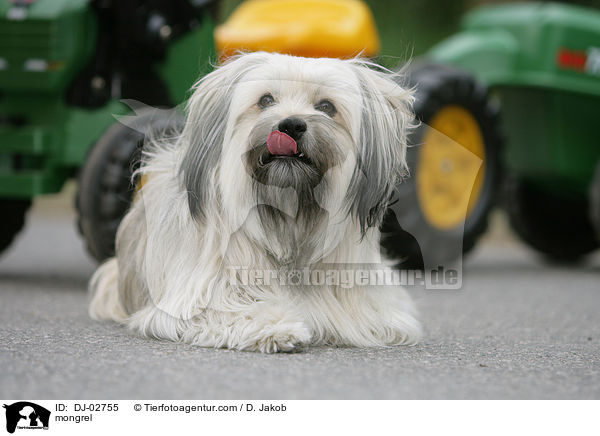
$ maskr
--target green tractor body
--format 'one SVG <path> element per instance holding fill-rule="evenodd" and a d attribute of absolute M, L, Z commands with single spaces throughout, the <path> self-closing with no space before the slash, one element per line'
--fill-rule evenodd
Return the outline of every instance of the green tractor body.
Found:
<path fill-rule="evenodd" d="M 529 246 L 555 261 L 572 262 L 600 247 L 600 136 L 597 129 L 600 112 L 600 11 L 566 4 L 539 2 L 482 7 L 466 15 L 458 32 L 430 49 L 424 58 L 409 67 L 411 84 L 416 88 L 415 114 L 422 123 L 414 135 L 413 146 L 407 153 L 413 176 L 404 186 L 404 204 L 413 205 L 398 212 L 403 229 L 416 236 L 421 251 L 400 252 L 406 264 L 419 266 L 421 252 L 433 266 L 460 258 L 461 249 L 446 253 L 446 247 L 462 247 L 462 252 L 468 252 L 486 229 L 489 214 L 496 202 L 502 202 L 512 228 Z M 482 162 L 474 184 L 466 177 L 467 161 L 456 152 L 461 146 Z M 401 232 L 397 230 L 398 237 L 390 238 L 391 252 L 404 243 Z M 466 193 L 469 201 L 466 208 L 463 200 Z M 442 136 L 435 136 L 431 131 L 441 131 Z"/>
<path fill-rule="evenodd" d="M 505 162 L 508 169 L 550 190 L 560 190 L 586 195 L 597 163 L 600 158 L 600 143 L 597 129 L 600 112 L 600 11 L 561 4 L 538 3 L 487 7 L 475 11 L 464 18 L 460 32 L 435 46 L 427 54 L 434 61 L 455 66 L 471 73 L 485 84 L 500 98 L 502 110 L 502 126 L 506 137 Z"/>
<path fill-rule="evenodd" d="M 31 2 L 0 0 L 0 198 L 28 199 L 37 195 L 59 191 L 66 179 L 74 175 L 84 162 L 90 148 L 109 127 L 116 122 L 115 116 L 124 115 L 131 110 L 119 100 L 133 99 L 155 106 L 174 106 L 182 102 L 194 81 L 204 72 L 214 51 L 213 34 L 214 18 L 202 8 L 189 5 L 184 22 L 169 14 L 169 8 L 180 7 L 179 2 L 143 2 L 129 1 L 97 2 L 85 0 L 39 0 Z"/>

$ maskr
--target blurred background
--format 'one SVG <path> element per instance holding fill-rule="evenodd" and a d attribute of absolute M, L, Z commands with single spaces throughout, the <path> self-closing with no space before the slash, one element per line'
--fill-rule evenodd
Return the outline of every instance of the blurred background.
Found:
<path fill-rule="evenodd" d="M 496 205 L 506 206 L 512 227 L 526 243 L 554 261 L 576 262 L 597 248 L 600 229 L 600 173 L 594 119 L 600 93 L 600 9 L 598 0 L 582 0 L 568 3 L 412 0 L 400 1 L 319 1 L 111 0 L 0 0 L 0 201 L 6 225 L 0 232 L 0 250 L 7 249 L 23 225 L 32 201 L 43 195 L 59 192 L 67 181 L 77 180 L 75 199 L 77 226 L 92 257 L 101 262 L 114 253 L 114 237 L 120 221 L 143 182 L 130 177 L 138 166 L 146 135 L 178 131 L 182 122 L 181 114 L 166 119 L 158 108 L 183 106 L 192 84 L 216 63 L 241 50 L 268 50 L 304 56 L 352 57 L 359 53 L 393 69 L 408 63 L 400 83 L 415 89 L 414 112 L 422 125 L 411 133 L 408 155 L 411 177 L 398 186 L 397 195 L 404 207 L 389 212 L 382 228 L 384 249 L 406 269 L 449 263 L 472 249 L 488 227 L 488 218 Z M 115 122 L 121 117 L 129 123 Z"/>
<path fill-rule="evenodd" d="M 497 0 L 458 0 L 454 1 L 436 0 L 398 0 L 394 1 L 378 0 L 367 0 L 366 2 L 372 10 L 382 42 L 381 54 L 383 63 L 390 67 L 397 65 L 398 61 L 403 61 L 413 56 L 422 55 L 429 48 L 446 37 L 458 30 L 460 20 L 464 13 L 479 6 L 513 3 L 519 3 L 518 0 L 507 1 Z M 224 0 L 219 17 L 223 21 L 243 0 Z M 595 8 L 600 8 L 600 0 L 577 0 L 564 3 Z"/>

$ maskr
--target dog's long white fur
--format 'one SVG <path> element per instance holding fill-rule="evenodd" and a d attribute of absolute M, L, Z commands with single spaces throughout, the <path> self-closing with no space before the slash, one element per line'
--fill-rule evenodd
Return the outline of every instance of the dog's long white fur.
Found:
<path fill-rule="evenodd" d="M 186 125 L 178 140 L 152 143 L 147 147 L 140 172 L 149 178 L 119 227 L 115 255 L 101 266 L 90 281 L 92 318 L 119 321 L 145 336 L 184 342 L 202 346 L 267 352 L 288 351 L 304 345 L 317 344 L 361 346 L 381 346 L 416 343 L 421 333 L 412 302 L 404 289 L 393 286 L 356 286 L 346 290 L 340 286 L 282 286 L 274 280 L 269 286 L 247 285 L 231 282 L 231 267 L 273 271 L 300 260 L 303 267 L 327 269 L 327 264 L 380 263 L 378 221 L 365 230 L 353 204 L 362 195 L 374 196 L 373 191 L 349 196 L 359 177 L 367 177 L 366 184 L 397 183 L 405 166 L 406 131 L 411 122 L 411 93 L 391 80 L 388 75 L 359 60 L 307 59 L 264 53 L 245 54 L 219 68 L 198 83 L 188 105 Z M 329 219 L 312 221 L 309 232 L 292 229 L 278 236 L 266 231 L 256 207 L 252 178 L 240 157 L 247 151 L 249 134 L 260 120 L 279 120 L 291 115 L 308 116 L 330 123 L 312 108 L 316 94 L 332 99 L 337 106 L 336 144 L 331 144 L 332 155 L 343 156 L 341 163 L 329 169 L 316 189 L 320 206 L 328 212 Z M 181 170 L 200 136 L 218 151 L 215 163 L 202 174 L 204 192 L 190 192 Z M 290 215 L 297 213 L 298 201 L 292 188 L 270 187 L 263 199 Z M 277 97 L 278 104 L 266 112 L 256 108 L 256 102 L 266 89 Z M 205 126 L 207 109 L 221 112 L 221 126 Z M 365 110 L 365 90 L 376 95 L 369 114 Z M 371 159 L 369 170 L 357 168 L 362 160 Z M 363 147 L 380 147 L 368 157 Z M 200 203 L 203 213 L 195 214 L 191 206 Z M 197 155 L 206 162 L 210 149 Z M 376 139 L 387 143 L 370 144 Z"/>

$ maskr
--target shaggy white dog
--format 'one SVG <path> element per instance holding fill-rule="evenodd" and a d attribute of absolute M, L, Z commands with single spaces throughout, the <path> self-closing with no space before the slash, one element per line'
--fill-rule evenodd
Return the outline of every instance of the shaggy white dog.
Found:
<path fill-rule="evenodd" d="M 116 256 L 98 268 L 91 281 L 91 317 L 119 321 L 143 335 L 204 346 L 268 352 L 290 351 L 309 344 L 376 346 L 416 343 L 420 330 L 410 298 L 401 287 L 364 284 L 345 287 L 334 281 L 314 283 L 264 279 L 267 272 L 303 271 L 308 278 L 312 273 L 382 264 L 379 247 L 379 227 L 394 187 L 405 171 L 406 133 L 412 122 L 412 93 L 399 85 L 386 70 L 364 60 L 313 59 L 254 52 L 232 59 L 199 81 L 188 103 L 186 124 L 177 139 L 147 143 L 140 172 L 148 179 L 117 231 Z M 251 272 L 252 281 L 239 272 Z"/>

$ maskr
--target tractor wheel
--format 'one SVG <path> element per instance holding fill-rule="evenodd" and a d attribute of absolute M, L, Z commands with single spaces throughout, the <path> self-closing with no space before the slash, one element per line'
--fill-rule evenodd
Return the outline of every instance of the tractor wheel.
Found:
<path fill-rule="evenodd" d="M 488 215 L 495 203 L 502 175 L 501 154 L 503 142 L 499 126 L 499 108 L 490 98 L 486 88 L 471 75 L 448 66 L 424 62 L 409 69 L 409 85 L 416 87 L 415 115 L 420 124 L 411 134 L 406 156 L 411 176 L 398 185 L 396 202 L 388 212 L 382 227 L 382 244 L 385 252 L 403 268 L 437 267 L 453 261 L 472 248 L 479 237 L 487 228 Z"/>
<path fill-rule="evenodd" d="M 593 228 L 588 215 L 588 200 L 584 197 L 550 192 L 517 175 L 510 175 L 505 185 L 505 207 L 508 213 L 511 226 L 523 241 L 553 261 L 564 262 L 574 262 L 598 247 Z"/>
<path fill-rule="evenodd" d="M 92 148 L 79 176 L 79 189 L 76 199 L 76 207 L 78 211 L 78 227 L 87 244 L 88 251 L 96 260 L 101 261 L 114 255 L 116 234 L 119 224 L 128 210 L 140 183 L 131 177 L 140 164 L 143 144 L 148 134 L 155 136 L 159 134 L 173 135 L 180 127 L 179 117 L 165 117 L 160 115 L 161 111 L 148 110 L 137 114 L 130 127 L 117 122 L 109 128 Z"/>
<path fill-rule="evenodd" d="M 26 213 L 31 204 L 31 200 L 27 199 L 9 199 L 5 198 L 0 200 L 0 210 L 2 210 L 2 225 L 0 228 L 0 252 L 9 247 L 17 233 L 24 227 Z"/>
<path fill-rule="evenodd" d="M 600 160 L 597 165 L 594 177 L 590 186 L 590 217 L 592 225 L 594 228 L 596 236 L 596 240 L 600 243 Z"/>

